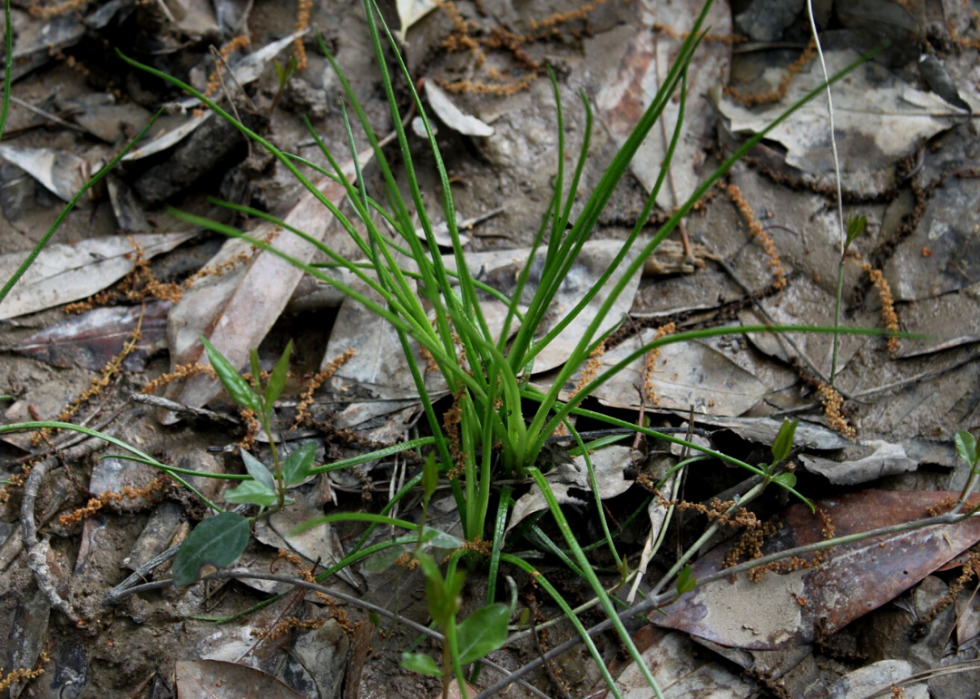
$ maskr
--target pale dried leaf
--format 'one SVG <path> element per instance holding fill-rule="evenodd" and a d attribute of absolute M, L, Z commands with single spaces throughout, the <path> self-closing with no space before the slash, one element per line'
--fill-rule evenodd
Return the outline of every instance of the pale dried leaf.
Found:
<path fill-rule="evenodd" d="M 114 236 L 86 240 L 74 245 L 57 244 L 46 247 L 0 305 L 0 319 L 7 319 L 86 298 L 106 288 L 133 270 L 135 258 L 133 246 L 126 237 Z M 142 248 L 144 257 L 148 259 L 171 250 L 195 236 L 196 232 L 162 234 L 146 234 L 130 236 L 136 244 Z M 8 279 L 30 253 L 20 252 L 0 256 L 0 279 Z"/>
<path fill-rule="evenodd" d="M 604 125 L 620 146 L 630 135 L 639 117 L 652 101 L 680 50 L 682 40 L 651 29 L 655 23 L 664 24 L 679 35 L 691 29 L 701 9 L 700 3 L 668 3 L 645 0 L 636 4 L 641 19 L 636 33 L 628 42 L 620 64 L 612 75 L 608 75 L 595 100 Z M 704 143 L 713 136 L 714 116 L 711 106 L 701 95 L 728 78 L 731 48 L 720 42 L 701 42 L 687 72 L 688 88 L 683 129 L 670 166 L 670 177 L 658 194 L 657 204 L 668 210 L 686 200 L 702 181 L 701 169 L 705 159 Z M 634 157 L 631 166 L 632 171 L 649 192 L 657 181 L 678 118 L 679 100 L 669 100 L 660 120 L 656 123 Z M 732 33 L 731 12 L 727 2 L 714 2 L 705 21 L 712 34 L 726 36 Z"/>
<path fill-rule="evenodd" d="M 465 113 L 456 105 L 445 91 L 436 84 L 434 80 L 429 79 L 424 82 L 425 92 L 432 110 L 445 125 L 461 134 L 478 137 L 489 137 L 495 133 L 494 129 L 476 117 Z"/>
<path fill-rule="evenodd" d="M 205 333 L 217 350 L 225 356 L 233 366 L 240 367 L 246 363 L 250 349 L 258 347 L 287 304 L 304 272 L 269 252 L 257 250 L 248 261 L 222 276 L 204 276 L 195 282 L 171 312 L 168 333 L 172 366 L 208 361 L 197 335 Z M 333 224 L 333 217 L 311 193 L 307 192 L 283 220 L 321 242 L 332 229 L 336 235 L 327 243 L 338 253 L 345 254 L 344 245 L 352 246 L 343 228 Z M 217 381 L 202 374 L 168 387 L 167 397 L 193 407 L 201 407 L 221 392 L 221 386 Z M 278 250 L 302 262 L 309 263 L 317 249 L 298 236 L 283 231 L 272 242 Z M 248 242 L 233 239 L 226 242 L 221 251 L 209 264 L 216 267 L 222 262 L 250 253 Z M 325 177 L 315 185 L 324 196 L 338 203 L 346 196 L 345 187 Z M 276 228 L 273 224 L 264 222 L 249 233 L 260 240 Z M 343 169 L 349 178 L 354 172 L 353 162 L 348 162 Z M 369 161 L 374 152 L 366 151 L 360 156 L 363 165 Z M 176 416 L 166 415 L 162 418 L 169 423 L 176 421 Z"/>

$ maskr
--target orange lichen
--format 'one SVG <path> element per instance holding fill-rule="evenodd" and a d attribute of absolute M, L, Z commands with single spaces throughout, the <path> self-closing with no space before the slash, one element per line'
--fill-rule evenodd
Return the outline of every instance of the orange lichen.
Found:
<path fill-rule="evenodd" d="M 78 412 L 84 404 L 93 398 L 99 396 L 102 392 L 120 372 L 124 361 L 137 346 L 142 336 L 141 331 L 143 316 L 141 312 L 136 328 L 131 331 L 120 353 L 111 359 L 105 366 L 97 377 L 91 380 L 90 386 L 77 398 L 64 408 L 55 420 L 61 422 L 69 422 Z M 31 439 L 31 444 L 35 446 L 52 434 L 52 430 L 46 428 L 35 432 Z"/>
<path fill-rule="evenodd" d="M 702 41 L 708 43 L 721 43 L 729 46 L 747 42 L 748 38 L 732 34 L 726 35 L 705 34 L 702 38 Z M 690 31 L 678 32 L 673 28 L 662 23 L 654 23 L 652 27 L 653 31 L 663 34 L 677 40 L 682 41 L 686 40 L 690 36 Z"/>
<path fill-rule="evenodd" d="M 310 17 L 313 6 L 312 0 L 298 0 L 297 19 L 294 28 L 294 33 L 304 32 L 308 29 L 310 22 Z M 307 63 L 307 56 L 301 35 L 294 40 L 294 55 L 296 59 L 296 66 L 299 71 L 305 70 Z"/>
<path fill-rule="evenodd" d="M 65 527 L 71 527 L 90 517 L 100 510 L 107 506 L 120 503 L 124 500 L 148 499 L 163 488 L 169 479 L 165 476 L 159 476 L 144 488 L 136 488 L 129 486 L 122 487 L 121 492 L 107 491 L 89 500 L 85 506 L 77 509 L 70 513 L 62 514 L 59 518 L 59 523 Z"/>
<path fill-rule="evenodd" d="M 295 419 L 291 429 L 296 429 L 302 424 L 310 424 L 312 420 L 309 410 L 314 401 L 313 394 L 326 382 L 330 380 L 343 365 L 356 355 L 356 349 L 350 348 L 340 355 L 335 357 L 321 370 L 312 377 L 308 385 L 301 395 L 300 401 L 298 405 Z"/>
<path fill-rule="evenodd" d="M 653 381 L 653 375 L 656 370 L 656 363 L 660 355 L 660 347 L 655 347 L 648 352 L 644 358 L 644 365 L 642 373 L 643 379 L 643 387 L 646 395 L 645 401 L 657 406 L 658 399 Z M 654 340 L 659 340 L 675 332 L 675 325 L 671 322 L 657 329 Z"/>
<path fill-rule="evenodd" d="M 591 352 L 573 393 L 573 397 L 580 392 L 597 377 L 602 365 L 601 358 L 605 352 L 605 340 Z"/>
<path fill-rule="evenodd" d="M 765 104 L 777 102 L 785 98 L 789 86 L 794 78 L 816 55 L 816 44 L 812 37 L 802 53 L 788 68 L 776 89 L 772 91 L 755 95 L 741 95 L 736 88 L 729 86 L 724 86 L 724 92 L 735 101 L 740 103 L 747 107 L 751 107 L 760 104 Z"/>
<path fill-rule="evenodd" d="M 854 439 L 857 435 L 855 428 L 846 421 L 842 413 L 843 399 L 840 394 L 834 388 L 827 384 L 821 383 L 818 389 L 818 395 L 824 407 L 824 415 L 830 427 L 848 439 Z"/>
<path fill-rule="evenodd" d="M 43 7 L 37 4 L 32 3 L 28 11 L 34 17 L 42 19 L 47 19 L 83 8 L 88 2 L 88 0 L 67 0 L 66 2 L 48 7 Z"/>
<path fill-rule="evenodd" d="M 880 270 L 872 268 L 870 264 L 863 264 L 862 268 L 868 275 L 879 294 L 880 301 L 882 305 L 882 318 L 887 329 L 893 333 L 899 331 L 899 320 L 894 305 L 894 299 L 888 282 Z M 887 349 L 892 352 L 896 352 L 899 348 L 899 339 L 893 336 L 888 339 Z"/>
<path fill-rule="evenodd" d="M 41 675 L 45 672 L 44 667 L 49 661 L 49 656 L 46 650 L 42 650 L 39 655 L 37 669 L 31 669 L 24 668 L 13 670 L 4 675 L 0 668 L 0 692 L 5 692 L 16 682 L 31 680 Z"/>
<path fill-rule="evenodd" d="M 769 263 L 773 270 L 773 274 L 776 279 L 773 285 L 774 289 L 781 290 L 787 285 L 785 270 L 782 265 L 777 248 L 772 240 L 764 230 L 756 218 L 753 209 L 744 198 L 737 185 L 731 184 L 725 189 L 738 210 L 741 217 L 748 227 L 750 235 L 761 245 L 769 258 Z"/>
<path fill-rule="evenodd" d="M 151 297 L 176 303 L 181 299 L 180 287 L 172 283 L 163 283 L 156 279 L 145 256 L 143 248 L 131 235 L 127 239 L 134 251 L 126 256 L 134 260 L 134 267 L 115 287 L 98 293 L 83 301 L 65 305 L 62 310 L 68 314 L 85 312 L 97 306 L 102 306 L 112 301 L 123 299 L 135 302 Z"/>

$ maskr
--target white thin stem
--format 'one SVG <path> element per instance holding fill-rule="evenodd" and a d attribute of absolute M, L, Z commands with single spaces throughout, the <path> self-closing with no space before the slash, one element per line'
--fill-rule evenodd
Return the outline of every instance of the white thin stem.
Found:
<path fill-rule="evenodd" d="M 838 218 L 840 233 L 840 245 L 841 261 L 844 257 L 846 242 L 846 233 L 843 216 L 841 178 L 838 153 L 835 136 L 834 112 L 831 89 L 828 83 L 826 87 L 830 129 L 830 138 L 835 172 Z M 808 17 L 815 45 L 821 65 L 825 81 L 829 83 L 829 75 L 813 12 L 812 0 L 807 0 Z"/>

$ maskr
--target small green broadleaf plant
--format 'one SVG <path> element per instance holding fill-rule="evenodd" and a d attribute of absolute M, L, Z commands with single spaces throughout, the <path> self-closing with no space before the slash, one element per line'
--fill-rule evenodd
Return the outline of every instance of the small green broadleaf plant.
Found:
<path fill-rule="evenodd" d="M 270 489 L 275 494 L 275 502 L 281 509 L 285 504 L 285 491 L 286 483 L 272 431 L 272 419 L 275 402 L 284 390 L 293 343 L 290 341 L 271 373 L 264 391 L 261 386 L 261 369 L 257 353 L 254 349 L 250 352 L 250 363 L 255 389 L 241 377 L 236 369 L 202 334 L 200 338 L 218 378 L 234 401 L 243 408 L 254 412 L 269 442 L 274 462 L 274 483 L 270 484 L 264 475 L 255 475 L 265 470 L 261 464 L 253 470 L 246 457 L 246 466 L 256 482 Z M 255 487 L 251 492 L 256 493 L 264 492 Z M 244 501 L 262 504 L 253 500 Z M 309 469 L 311 461 L 305 465 Z M 297 468 L 299 464 L 294 464 L 292 468 Z"/>
<path fill-rule="evenodd" d="M 794 488 L 797 480 L 794 474 L 786 472 L 778 474 L 772 473 L 777 465 L 788 458 L 792 452 L 794 436 L 799 420 L 790 421 L 786 420 L 781 427 L 771 449 L 773 460 L 768 466 L 764 465 L 763 469 L 769 481 L 788 489 Z"/>
<path fill-rule="evenodd" d="M 490 604 L 477 610 L 458 626 L 455 619 L 460 606 L 460 594 L 465 577 L 464 572 L 457 569 L 453 560 L 444 579 L 433 558 L 420 550 L 425 542 L 434 538 L 426 535 L 424 524 L 429 503 L 438 486 L 439 472 L 434 458 L 431 454 L 424 463 L 421 482 L 423 489 L 422 515 L 415 555 L 426 578 L 426 596 L 431 619 L 444 632 L 443 655 L 443 666 L 441 670 L 428 654 L 403 652 L 401 659 L 402 667 L 424 675 L 443 678 L 444 686 L 448 686 L 452 668 L 461 677 L 461 668 L 482 658 L 489 653 L 501 647 L 506 640 L 510 609 L 503 603 Z M 460 689 L 466 697 L 464 683 L 460 681 Z"/>
<path fill-rule="evenodd" d="M 478 609 L 460 624 L 456 624 L 456 615 L 460 608 L 460 595 L 466 574 L 452 564 L 444 577 L 433 559 L 427 554 L 419 552 L 416 557 L 426 578 L 426 597 L 431 618 L 444 635 L 442 668 L 438 667 L 430 655 L 404 652 L 401 657 L 402 667 L 424 675 L 443 678 L 444 685 L 448 685 L 453 670 L 461 678 L 463 666 L 476 661 L 502 646 L 506 640 L 510 610 L 506 604 L 496 603 Z M 465 699 L 466 694 L 461 681 L 460 687 Z"/>
<path fill-rule="evenodd" d="M 697 585 L 697 580 L 691 574 L 691 566 L 688 564 L 679 572 L 676 581 L 676 589 L 678 597 L 694 590 Z"/>
<path fill-rule="evenodd" d="M 272 372 L 263 391 L 261 384 L 261 369 L 255 350 L 250 355 L 255 389 L 244 380 L 230 363 L 203 335 L 201 339 L 218 378 L 235 402 L 255 413 L 269 440 L 275 467 L 274 474 L 252 454 L 241 451 L 246 470 L 253 480 L 245 480 L 224 495 L 228 503 L 253 504 L 260 506 L 259 517 L 270 507 L 281 508 L 292 501 L 285 496 L 285 489 L 307 479 L 315 457 L 316 446 L 313 442 L 302 445 L 280 462 L 271 427 L 274 404 L 284 390 L 292 346 L 290 341 Z M 223 512 L 198 524 L 182 544 L 176 556 L 173 571 L 175 585 L 192 585 L 209 569 L 228 565 L 239 557 L 248 544 L 251 520 L 235 512 Z"/>
<path fill-rule="evenodd" d="M 960 498 L 961 503 L 966 500 L 972 489 L 977 476 L 980 475 L 980 453 L 978 453 L 976 438 L 967 430 L 959 430 L 954 437 L 954 442 L 957 453 L 967 464 L 970 469 L 970 473 Z"/>

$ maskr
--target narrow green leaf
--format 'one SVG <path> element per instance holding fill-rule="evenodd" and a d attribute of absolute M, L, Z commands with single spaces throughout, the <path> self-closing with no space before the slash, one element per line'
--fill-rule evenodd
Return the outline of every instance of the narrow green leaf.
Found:
<path fill-rule="evenodd" d="M 428 676 L 435 677 L 441 677 L 443 673 L 436 664 L 433 658 L 425 654 L 402 652 L 400 665 L 409 671 Z"/>
<path fill-rule="evenodd" d="M 255 481 L 265 486 L 271 492 L 275 492 L 277 488 L 272 474 L 269 470 L 263 463 L 246 451 L 242 451 L 241 454 L 247 471 Z"/>
<path fill-rule="evenodd" d="M 507 605 L 499 602 L 476 610 L 457 626 L 457 635 L 460 664 L 466 664 L 476 661 L 502 646 L 507 636 L 507 626 L 510 614 Z"/>
<path fill-rule="evenodd" d="M 239 374 L 238 372 L 218 350 L 203 335 L 199 335 L 207 353 L 209 359 L 220 381 L 233 400 L 242 407 L 252 410 L 258 414 L 262 413 L 261 404 L 249 385 Z"/>
<path fill-rule="evenodd" d="M 235 488 L 227 491 L 224 496 L 225 501 L 229 503 L 240 504 L 254 504 L 263 507 L 269 507 L 277 503 L 278 497 L 275 491 L 270 489 L 263 483 L 256 481 L 246 481 L 241 483 Z"/>
<path fill-rule="evenodd" d="M 963 458 L 971 468 L 977 467 L 980 456 L 977 452 L 977 443 L 975 438 L 971 433 L 966 430 L 961 430 L 956 433 L 954 440 L 956 449 L 961 458 Z"/>
<path fill-rule="evenodd" d="M 773 465 L 786 459 L 791 454 L 796 429 L 798 425 L 798 420 L 790 421 L 786 420 L 781 427 L 772 447 Z"/>
<path fill-rule="evenodd" d="M 302 445 L 289 454 L 282 464 L 283 477 L 287 486 L 294 485 L 303 481 L 308 476 L 315 457 L 317 446 L 316 442 L 307 442 Z"/>
<path fill-rule="evenodd" d="M 797 480 L 796 476 L 791 473 L 781 473 L 773 478 L 772 481 L 785 488 L 791 489 L 795 487 Z"/>
<path fill-rule="evenodd" d="M 284 86 L 286 81 L 285 71 L 279 61 L 273 58 L 273 64 L 277 75 L 278 81 L 280 87 Z"/>
<path fill-rule="evenodd" d="M 436 463 L 434 454 L 430 453 L 427 457 L 424 463 L 422 481 L 424 501 L 428 503 L 438 486 L 439 476 L 438 467 Z"/>
<path fill-rule="evenodd" d="M 288 372 L 290 358 L 293 347 L 293 343 L 291 339 L 287 345 L 280 358 L 273 369 L 266 387 L 265 400 L 266 407 L 271 410 L 274 403 L 281 395 L 284 389 Z"/>
<path fill-rule="evenodd" d="M 221 568 L 235 561 L 242 553 L 248 544 L 250 532 L 248 520 L 240 515 L 232 512 L 224 512 L 200 522 L 183 542 L 175 558 L 172 573 L 174 584 L 180 586 L 191 585 L 200 578 L 206 565 Z"/>
<path fill-rule="evenodd" d="M 691 576 L 691 567 L 688 563 L 679 573 L 676 582 L 676 588 L 678 595 L 682 595 L 694 590 L 697 584 L 697 582 L 695 578 Z"/>

